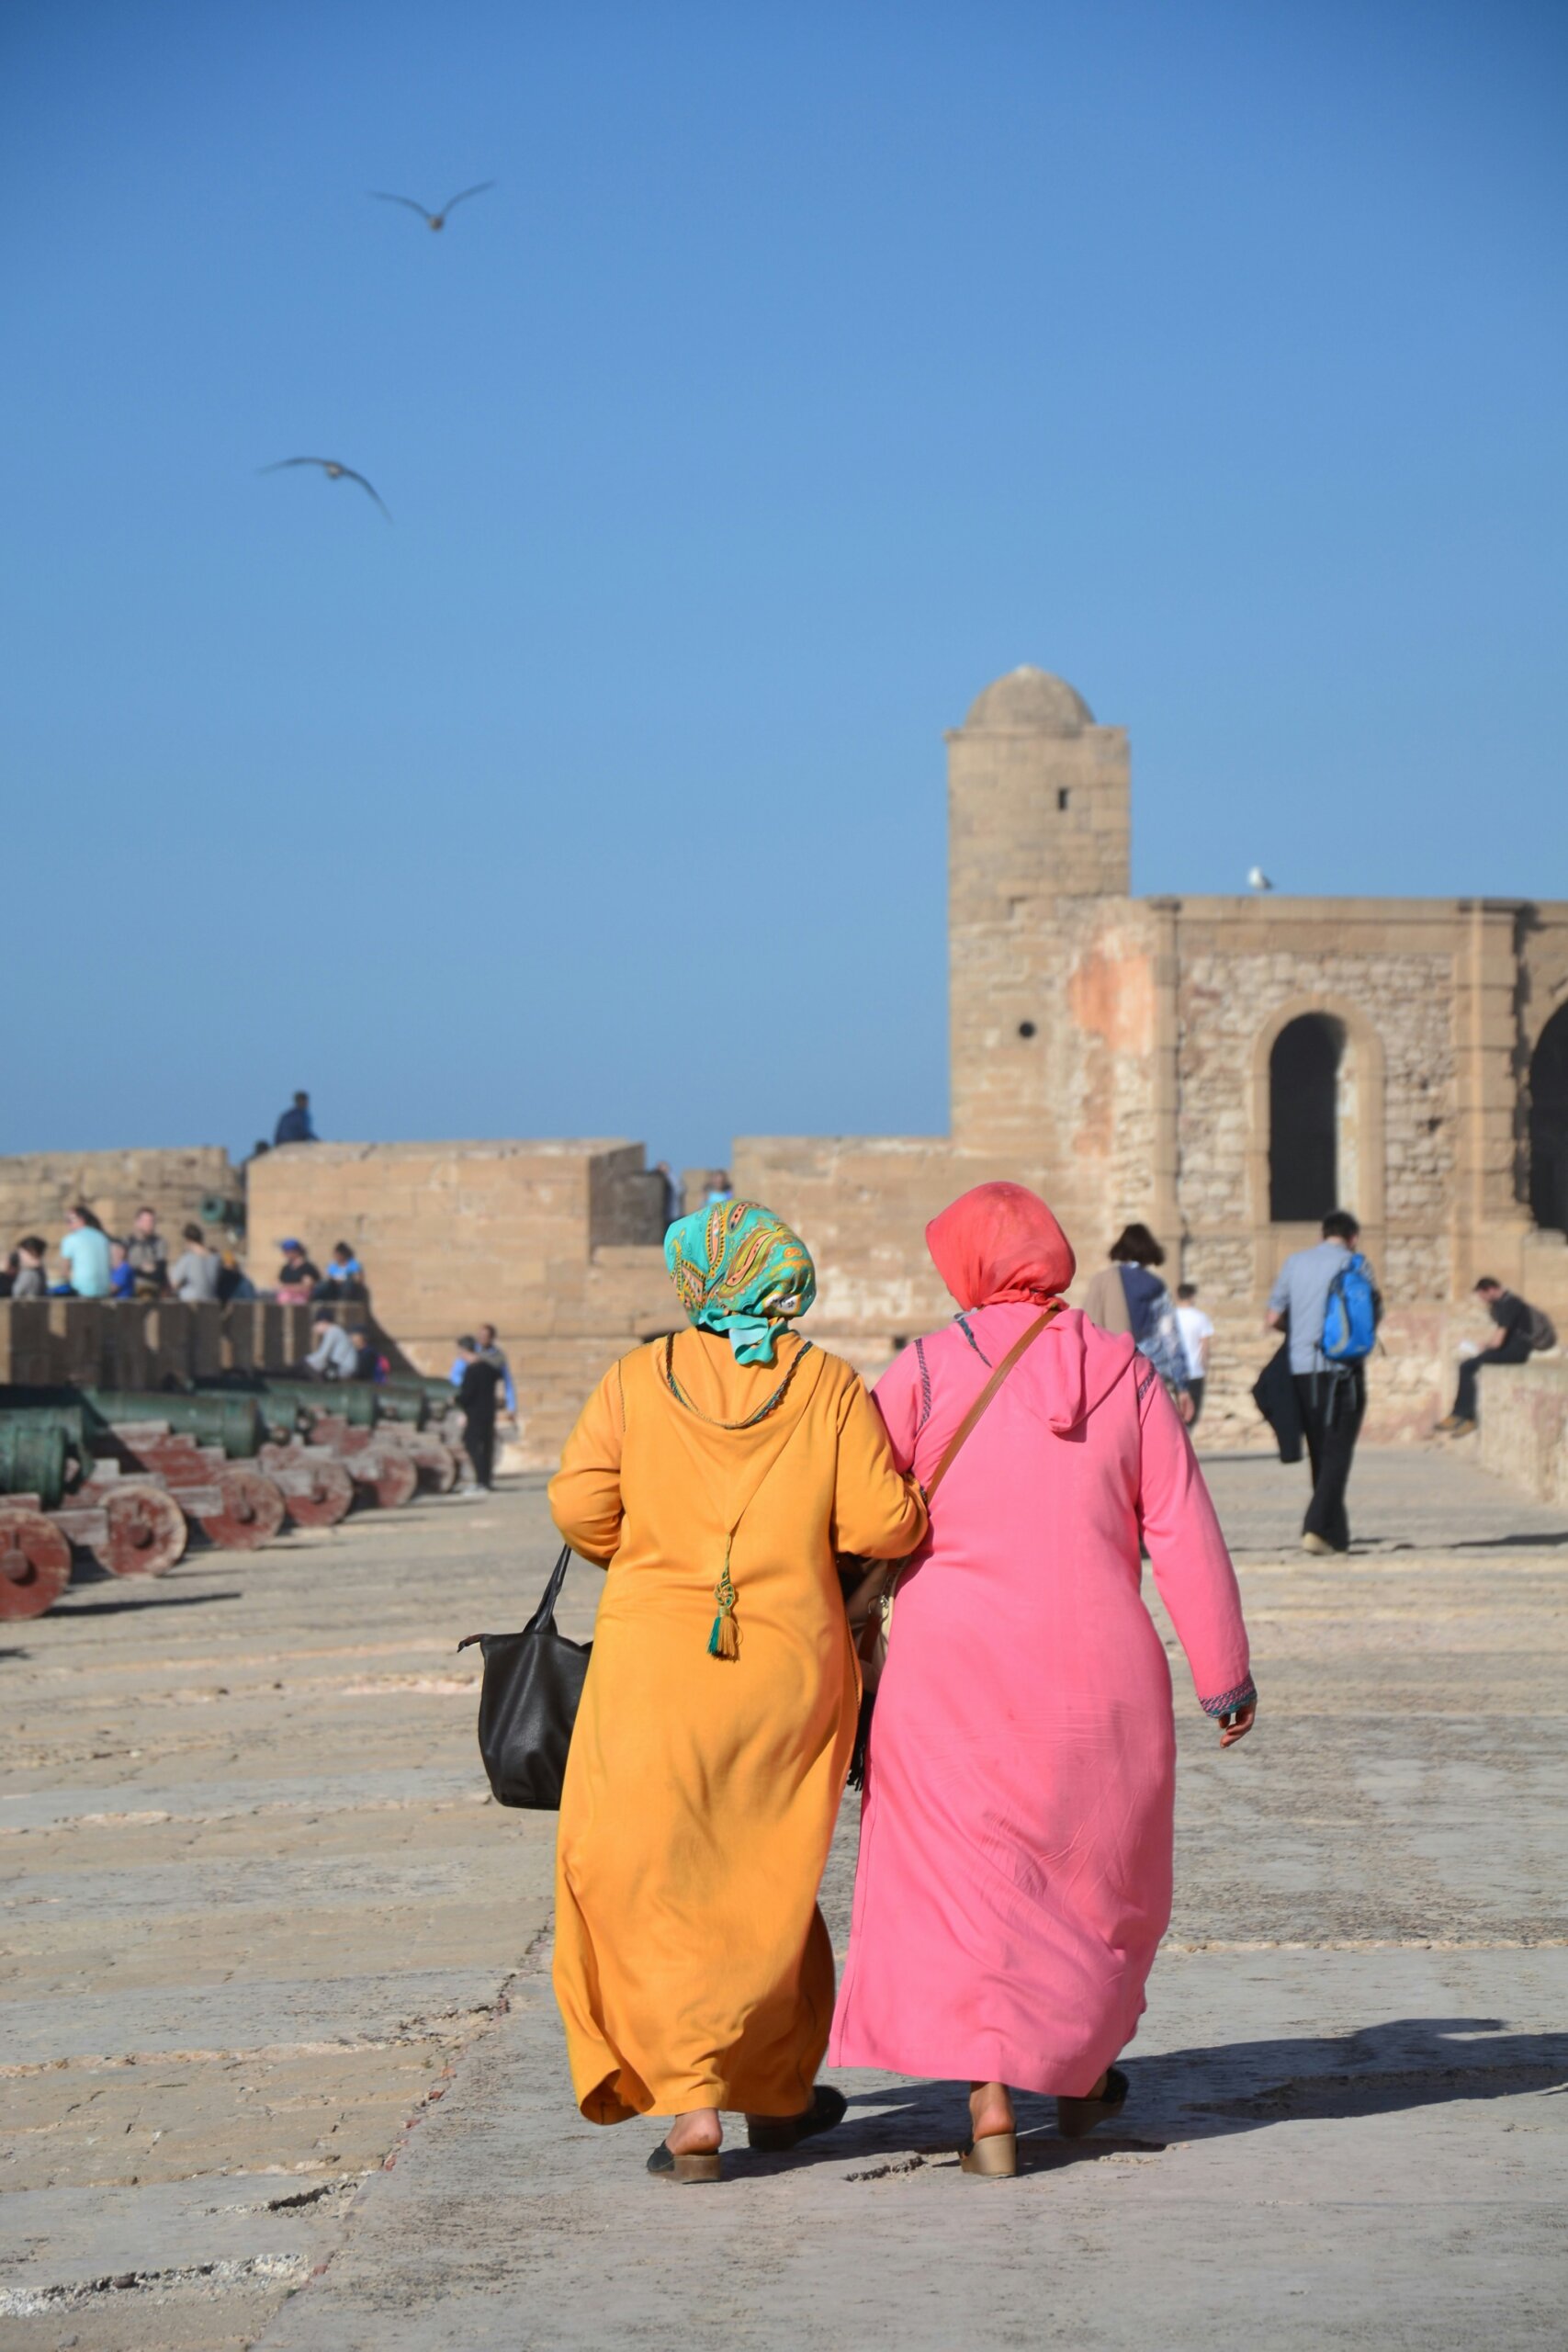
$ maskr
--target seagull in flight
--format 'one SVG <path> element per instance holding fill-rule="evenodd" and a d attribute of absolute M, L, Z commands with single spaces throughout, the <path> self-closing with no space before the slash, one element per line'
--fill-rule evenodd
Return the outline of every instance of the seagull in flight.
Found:
<path fill-rule="evenodd" d="M 319 466 L 330 481 L 347 479 L 358 483 L 374 501 L 389 522 L 392 518 L 378 493 L 366 477 L 337 460 L 315 457 L 298 456 L 274 463 L 258 469 L 262 473 L 303 466 Z"/>
<path fill-rule="evenodd" d="M 1248 873 L 1247 881 L 1249 888 L 1256 892 L 1261 893 L 1273 890 L 1274 885 L 1258 865 L 1254 865 Z"/>
<path fill-rule="evenodd" d="M 403 196 L 381 191 L 367 192 L 377 200 L 397 202 L 419 213 L 432 232 L 438 232 L 444 229 L 448 215 L 457 205 L 468 198 L 491 188 L 496 183 L 491 181 L 476 185 L 460 192 L 448 200 L 441 209 L 432 212 L 415 200 Z"/>

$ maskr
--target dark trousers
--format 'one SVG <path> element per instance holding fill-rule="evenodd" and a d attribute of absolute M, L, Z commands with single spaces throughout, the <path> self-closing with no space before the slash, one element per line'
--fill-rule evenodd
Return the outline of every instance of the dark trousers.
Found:
<path fill-rule="evenodd" d="M 1201 1415 L 1207 1376 L 1200 1375 L 1190 1378 L 1187 1385 L 1192 1404 L 1192 1414 L 1189 1428 L 1195 1428 Z"/>
<path fill-rule="evenodd" d="M 465 1414 L 463 1442 L 479 1487 L 488 1488 L 491 1486 L 495 1439 L 495 1424 L 493 1417 L 482 1419 L 470 1411 Z"/>
<path fill-rule="evenodd" d="M 1337 1551 L 1348 1551 L 1350 1539 L 1345 1497 L 1356 1442 L 1364 1416 L 1366 1397 L 1364 1369 L 1360 1365 L 1292 1376 L 1298 1397 L 1313 1478 L 1313 1494 L 1303 1521 L 1303 1532 L 1318 1535 Z"/>
<path fill-rule="evenodd" d="M 1483 1369 L 1493 1364 L 1518 1364 L 1524 1363 L 1531 1352 L 1529 1341 L 1521 1333 L 1512 1333 L 1495 1349 L 1487 1350 L 1463 1361 L 1460 1369 L 1454 1411 L 1458 1418 L 1469 1420 L 1479 1419 L 1479 1408 L 1476 1383 Z"/>

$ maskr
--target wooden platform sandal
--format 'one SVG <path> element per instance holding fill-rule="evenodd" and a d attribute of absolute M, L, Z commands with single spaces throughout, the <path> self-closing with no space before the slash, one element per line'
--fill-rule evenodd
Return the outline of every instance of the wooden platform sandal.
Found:
<path fill-rule="evenodd" d="M 1130 2087 L 1129 2079 L 1121 2069 L 1113 2065 L 1106 2069 L 1103 2090 L 1097 2095 L 1079 2098 L 1057 2097 L 1058 2130 L 1063 2137 L 1077 2140 L 1088 2135 L 1097 2125 L 1120 2112 L 1126 2101 Z"/>

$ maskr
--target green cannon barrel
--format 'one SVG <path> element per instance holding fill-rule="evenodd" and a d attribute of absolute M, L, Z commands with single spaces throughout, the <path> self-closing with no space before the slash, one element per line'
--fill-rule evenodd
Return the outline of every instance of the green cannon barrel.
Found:
<path fill-rule="evenodd" d="M 396 1375 L 374 1385 L 379 1418 L 418 1429 L 422 1429 L 432 1416 L 431 1401 L 426 1382 L 419 1376 Z"/>
<path fill-rule="evenodd" d="M 73 1431 L 71 1408 L 43 1407 L 0 1410 L 0 1494 L 38 1494 L 43 1510 L 59 1509 L 67 1490 L 69 1464 L 84 1452 L 79 1413 Z"/>
<path fill-rule="evenodd" d="M 379 1391 L 370 1383 L 355 1381 L 297 1381 L 266 1377 L 265 1398 L 304 1412 L 324 1411 L 343 1417 L 353 1429 L 371 1429 L 377 1420 L 376 1398 Z"/>
<path fill-rule="evenodd" d="M 267 1435 L 256 1396 L 248 1394 L 203 1391 L 197 1394 L 107 1390 L 86 1386 L 78 1393 L 87 1409 L 89 1428 L 141 1420 L 164 1420 L 175 1431 L 203 1444 L 220 1446 L 227 1459 L 252 1459 Z"/>

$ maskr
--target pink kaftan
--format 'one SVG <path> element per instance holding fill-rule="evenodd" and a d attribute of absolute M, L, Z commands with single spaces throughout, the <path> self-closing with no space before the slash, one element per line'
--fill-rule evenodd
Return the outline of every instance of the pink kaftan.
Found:
<path fill-rule="evenodd" d="M 1170 1680 L 1162 1643 L 1140 1596 L 1140 1530 L 1206 1713 L 1220 1713 L 1254 1696 L 1236 1581 L 1206 1487 L 1168 1394 L 1127 1335 L 1109 1336 L 1069 1309 L 1032 1343 L 971 1434 L 932 1505 L 931 1535 L 900 1578 L 867 1772 L 851 1939 L 829 2053 L 830 2063 L 1081 2097 L 1134 2035 L 1171 1900 L 1175 1749 Z M 874 1391 L 899 1465 L 929 1477 L 988 1374 L 1040 1309 L 1025 1301 L 982 1306 L 901 1353 Z"/>

